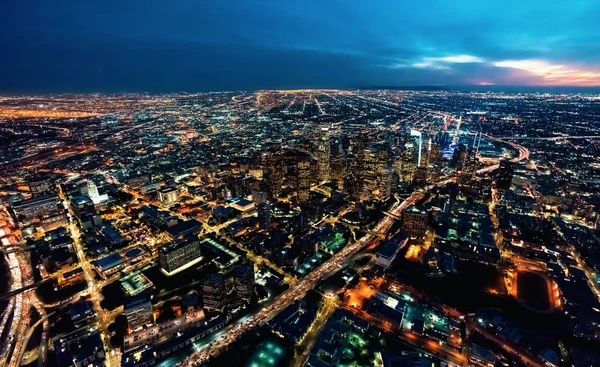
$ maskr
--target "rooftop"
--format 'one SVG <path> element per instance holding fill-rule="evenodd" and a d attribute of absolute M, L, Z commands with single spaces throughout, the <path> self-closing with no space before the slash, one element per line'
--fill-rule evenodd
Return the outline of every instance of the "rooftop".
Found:
<path fill-rule="evenodd" d="M 278 364 L 284 356 L 285 352 L 282 346 L 275 342 L 269 341 L 265 341 L 260 344 L 257 348 L 255 352 L 245 365 L 247 367 L 273 367 L 278 365 Z"/>
<path fill-rule="evenodd" d="M 144 275 L 141 273 L 137 272 L 130 274 L 125 277 L 120 279 L 120 283 L 126 294 L 131 297 L 135 296 L 154 286 L 152 282 Z"/>

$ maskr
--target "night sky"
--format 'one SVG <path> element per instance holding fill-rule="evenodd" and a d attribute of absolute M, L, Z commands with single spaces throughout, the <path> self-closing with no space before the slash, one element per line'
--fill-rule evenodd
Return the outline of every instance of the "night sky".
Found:
<path fill-rule="evenodd" d="M 0 92 L 109 92 L 142 91 L 154 92 L 292 88 L 332 88 L 378 86 L 473 86 L 477 85 L 600 86 L 600 1 L 505 0 L 501 1 L 469 0 L 452 1 L 294 0 L 185 1 L 167 0 L 66 1 L 62 0 L 3 0 L 0 10 Z"/>

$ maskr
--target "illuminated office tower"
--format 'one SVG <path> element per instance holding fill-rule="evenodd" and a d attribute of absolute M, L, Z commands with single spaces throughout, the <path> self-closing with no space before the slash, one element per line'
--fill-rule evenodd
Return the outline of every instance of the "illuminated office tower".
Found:
<path fill-rule="evenodd" d="M 93 181 L 88 179 L 87 184 L 87 190 L 88 196 L 92 201 L 94 204 L 98 204 L 104 202 L 108 200 L 108 195 L 106 194 L 100 195 L 98 191 L 97 187 Z"/>
<path fill-rule="evenodd" d="M 429 158 L 430 164 L 434 164 L 440 161 L 442 157 L 440 144 L 436 142 L 433 142 L 431 146 L 430 159 Z"/>
<path fill-rule="evenodd" d="M 202 289 L 204 308 L 209 310 L 222 312 L 227 305 L 228 297 L 228 291 L 225 279 L 223 275 L 218 273 L 214 273 L 209 275 L 202 283 Z"/>
<path fill-rule="evenodd" d="M 349 196 L 350 200 L 355 201 L 360 201 L 363 188 L 360 165 L 359 159 L 353 155 L 348 156 L 348 168 L 345 174 L 344 179 L 344 190 Z"/>
<path fill-rule="evenodd" d="M 265 187 L 260 187 L 260 185 L 256 185 L 258 186 L 251 189 L 251 191 L 252 201 L 256 204 L 258 205 L 264 203 L 268 201 L 268 197 L 267 188 Z"/>
<path fill-rule="evenodd" d="M 187 268 L 197 263 L 201 260 L 201 256 L 200 241 L 194 237 L 189 237 L 182 240 L 172 242 L 169 244 L 164 246 L 159 249 L 159 261 L 163 272 L 169 276 Z"/>
<path fill-rule="evenodd" d="M 178 191 L 176 188 L 172 187 L 165 187 L 165 188 L 158 190 L 158 193 L 159 201 L 164 205 L 170 206 L 176 203 L 178 199 Z"/>
<path fill-rule="evenodd" d="M 507 159 L 505 159 L 500 162 L 499 168 L 496 175 L 496 186 L 499 188 L 497 189 L 506 190 L 510 189 L 515 168 L 515 164 Z"/>
<path fill-rule="evenodd" d="M 399 176 L 401 176 L 402 170 L 402 155 L 400 154 L 398 154 L 394 159 L 392 167 L 393 167 L 394 173 L 395 173 Z"/>
<path fill-rule="evenodd" d="M 298 142 L 294 145 L 296 150 L 303 152 L 307 154 L 312 154 L 314 151 L 314 147 L 313 140 L 310 139 L 306 137 L 302 137 L 304 138 L 300 138 Z"/>
<path fill-rule="evenodd" d="M 235 266 L 232 272 L 232 282 L 236 295 L 240 298 L 247 301 L 251 298 L 254 291 L 255 284 L 255 280 L 254 267 L 253 263 L 250 262 L 246 264 L 240 264 Z"/>
<path fill-rule="evenodd" d="M 340 153 L 335 153 L 331 154 L 330 175 L 330 179 L 337 182 L 339 188 L 343 188 L 343 183 L 346 172 L 347 167 L 347 163 L 345 157 Z"/>
<path fill-rule="evenodd" d="M 388 199 L 391 195 L 392 180 L 393 170 L 391 166 L 385 166 L 380 170 L 380 174 L 378 178 L 378 199 L 383 201 Z"/>
<path fill-rule="evenodd" d="M 400 154 L 400 160 L 401 160 L 399 177 L 401 182 L 412 182 L 417 168 L 417 153 L 414 142 L 410 141 L 404 145 L 404 150 Z"/>
<path fill-rule="evenodd" d="M 350 147 L 352 152 L 355 156 L 359 157 L 365 149 L 369 146 L 370 138 L 367 132 L 365 131 L 361 131 L 354 136 L 351 141 L 351 147 Z"/>
<path fill-rule="evenodd" d="M 429 167 L 431 160 L 432 146 L 432 142 L 431 138 L 427 138 L 422 146 L 421 158 L 420 165 L 422 167 Z"/>
<path fill-rule="evenodd" d="M 387 170 L 390 165 L 389 153 L 387 147 L 380 145 L 364 150 L 361 174 L 363 175 L 363 182 L 364 188 L 363 199 L 367 200 L 373 198 L 374 193 L 378 199 L 382 199 L 377 192 L 380 191 L 382 183 L 386 188 L 382 194 L 389 196 L 389 189 L 387 186 L 389 182 L 391 185 L 391 173 L 393 172 Z"/>
<path fill-rule="evenodd" d="M 380 160 L 381 158 L 378 150 L 374 149 L 364 149 L 361 156 L 361 168 L 360 173 L 363 189 L 362 199 L 367 200 L 371 199 L 374 191 L 379 187 L 377 187 L 380 171 Z"/>
<path fill-rule="evenodd" d="M 283 155 L 281 145 L 277 144 L 271 148 L 265 153 L 264 160 L 263 178 L 267 185 L 267 187 L 272 198 L 278 197 L 281 193 L 283 177 Z"/>
<path fill-rule="evenodd" d="M 318 141 L 315 156 L 317 162 L 316 166 L 317 170 L 317 182 L 329 181 L 330 177 L 330 142 L 329 133 L 328 129 L 322 129 L 322 133 Z"/>
<path fill-rule="evenodd" d="M 422 134 L 421 132 L 413 129 L 410 130 L 410 135 L 413 140 L 414 140 L 415 144 L 415 148 L 417 152 L 417 167 L 421 167 L 422 163 L 423 143 Z"/>
<path fill-rule="evenodd" d="M 457 171 L 463 171 L 467 168 L 468 149 L 464 144 L 460 144 L 453 154 L 453 163 L 456 168 Z"/>
<path fill-rule="evenodd" d="M 479 148 L 482 136 L 481 132 L 475 134 L 472 145 L 468 152 L 465 164 L 464 170 L 468 172 L 475 172 L 477 168 L 478 160 Z"/>
<path fill-rule="evenodd" d="M 259 227 L 262 229 L 269 229 L 271 225 L 271 211 L 270 204 L 267 202 L 263 202 L 259 204 L 258 205 L 258 210 L 257 208 L 258 215 L 258 219 Z"/>
<path fill-rule="evenodd" d="M 429 176 L 430 172 L 429 173 L 429 168 L 425 166 L 420 166 L 422 167 L 417 167 L 413 180 L 414 183 L 418 185 L 425 185 L 427 184 L 429 180 Z"/>
<path fill-rule="evenodd" d="M 296 153 L 295 179 L 296 201 L 299 204 L 307 203 L 310 199 L 311 159 L 309 155 L 305 153 L 301 152 Z"/>
<path fill-rule="evenodd" d="M 143 298 L 139 298 L 141 299 L 136 299 L 125 306 L 122 314 L 126 317 L 128 326 L 128 331 L 131 332 L 138 329 L 145 325 L 153 323 L 153 309 L 152 305 L 150 301 Z"/>
<path fill-rule="evenodd" d="M 422 238 L 425 236 L 427 227 L 427 213 L 425 210 L 412 206 L 404 211 L 402 215 L 402 225 L 401 230 L 403 234 L 412 238 Z"/>

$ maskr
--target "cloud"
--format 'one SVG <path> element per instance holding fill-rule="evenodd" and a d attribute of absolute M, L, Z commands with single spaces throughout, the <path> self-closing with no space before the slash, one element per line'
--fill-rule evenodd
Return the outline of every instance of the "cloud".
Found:
<path fill-rule="evenodd" d="M 418 68 L 430 68 L 436 70 L 451 70 L 451 68 L 447 65 L 440 64 L 432 62 L 426 61 L 421 62 L 413 63 L 411 66 Z"/>
<path fill-rule="evenodd" d="M 7 2 L 0 13 L 0 48 L 12 57 L 0 59 L 0 91 L 67 90 L 212 90 L 319 86 L 326 87 L 353 87 L 357 85 L 475 85 L 481 83 L 551 85 L 600 85 L 600 21 L 600 2 L 596 0 L 579 0 L 572 2 L 539 0 L 487 2 L 478 0 L 436 0 L 432 2 L 372 0 L 368 3 L 313 0 L 290 2 L 267 0 L 260 2 L 183 1 L 168 5 L 162 0 L 135 0 L 111 3 L 56 0 L 51 3 L 23 0 Z"/>
<path fill-rule="evenodd" d="M 410 60 L 394 60 L 390 63 L 386 64 L 381 65 L 392 69 L 407 68 L 411 68 L 428 69 L 444 71 L 452 70 L 451 64 L 460 64 L 483 63 L 485 59 L 475 56 L 465 54 L 463 55 L 455 55 L 439 57 L 422 57 L 416 60 L 408 61 Z"/>
<path fill-rule="evenodd" d="M 485 60 L 479 57 L 465 54 L 460 55 L 455 55 L 440 57 L 424 57 L 418 62 L 412 63 L 412 66 L 418 68 L 428 68 L 436 70 L 449 70 L 453 69 L 448 64 L 460 64 L 481 63 L 485 61 Z"/>
<path fill-rule="evenodd" d="M 600 70 L 596 69 L 591 69 L 554 63 L 544 60 L 526 59 L 524 60 L 507 60 L 495 62 L 494 66 L 501 68 L 507 68 L 521 70 L 525 71 L 530 74 L 536 76 L 541 77 L 541 84 L 554 85 L 600 86 Z"/>
<path fill-rule="evenodd" d="M 457 63 L 479 63 L 484 62 L 484 59 L 475 56 L 469 55 L 454 55 L 456 56 L 451 56 L 432 58 L 426 58 L 424 59 L 433 62 Z"/>

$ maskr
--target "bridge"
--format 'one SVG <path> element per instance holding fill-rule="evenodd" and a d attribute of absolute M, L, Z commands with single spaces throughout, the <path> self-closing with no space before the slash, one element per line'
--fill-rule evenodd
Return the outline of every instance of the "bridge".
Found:
<path fill-rule="evenodd" d="M 382 211 L 384 214 L 396 220 L 401 220 L 401 217 L 392 213 L 388 211 Z"/>
<path fill-rule="evenodd" d="M 49 277 L 45 279 L 17 289 L 11 291 L 7 293 L 0 296 L 0 300 L 3 300 L 8 299 L 21 293 L 34 288 L 49 281 L 53 279 L 53 277 Z"/>

